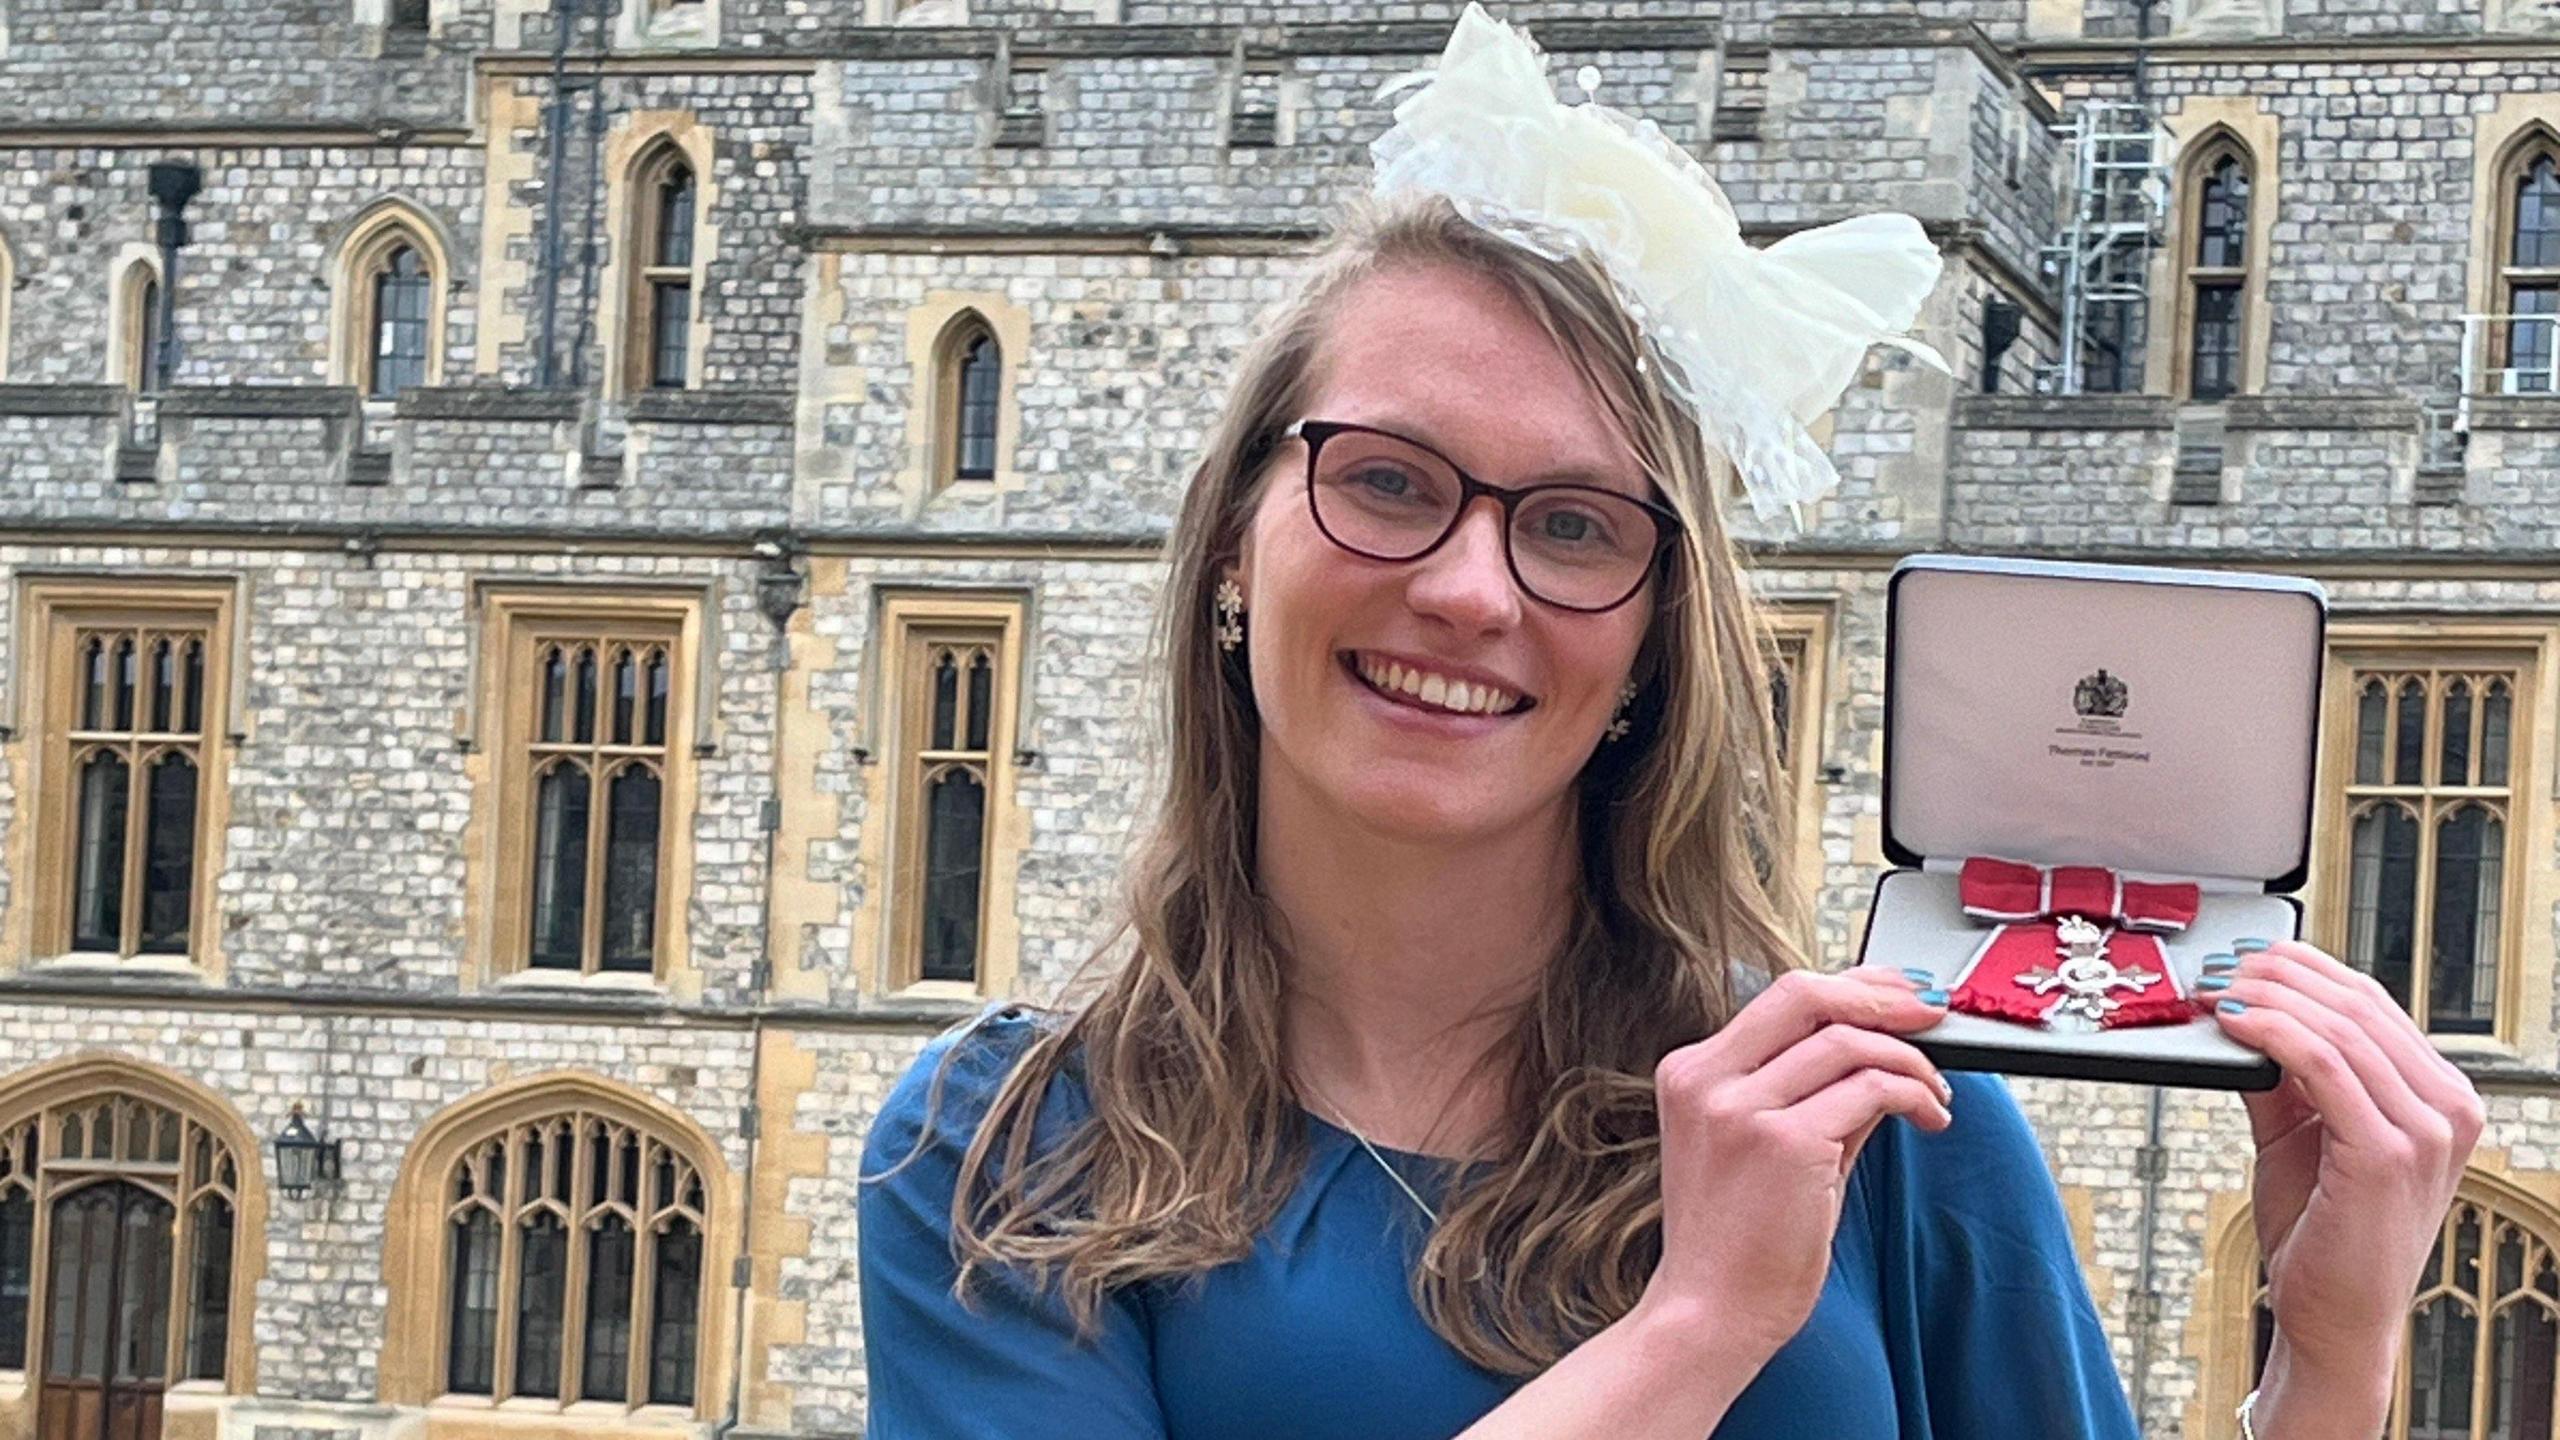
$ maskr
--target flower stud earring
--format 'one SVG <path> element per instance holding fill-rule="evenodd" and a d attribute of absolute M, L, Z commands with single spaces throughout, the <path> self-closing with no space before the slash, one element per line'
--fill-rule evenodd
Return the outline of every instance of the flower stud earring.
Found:
<path fill-rule="evenodd" d="M 1606 730 L 1606 738 L 1612 741 L 1623 739 L 1631 730 L 1629 707 L 1639 689 L 1637 683 L 1631 679 L 1622 684 L 1615 710 Z"/>
<path fill-rule="evenodd" d="M 1244 599 L 1242 591 L 1231 577 L 1221 578 L 1215 593 L 1215 604 L 1218 616 L 1216 639 L 1222 651 L 1233 653 L 1243 641 L 1242 619 L 1244 611 Z"/>

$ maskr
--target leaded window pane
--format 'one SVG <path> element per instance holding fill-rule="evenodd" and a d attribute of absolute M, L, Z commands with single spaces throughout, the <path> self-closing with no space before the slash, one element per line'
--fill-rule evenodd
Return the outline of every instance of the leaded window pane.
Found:
<path fill-rule="evenodd" d="M 2470 1422 L 2476 1347 L 2476 1320 L 2470 1307 L 2452 1296 L 2440 1296 L 2417 1307 L 2411 1322 L 2412 1332 L 2409 1410 L 2411 1440 L 2474 1440 Z"/>
<path fill-rule="evenodd" d="M 2398 699 L 2396 754 L 2393 777 L 2394 783 L 2402 785 L 2421 785 L 2425 783 L 2424 771 L 2425 739 L 2427 732 L 2426 684 L 2423 680 L 2413 677 L 2402 682 Z"/>
<path fill-rule="evenodd" d="M 2510 1305 L 2499 1314 L 2494 1327 L 2491 1378 L 2491 1437 L 2546 1437 L 2552 1433 L 2556 1351 L 2560 1351 L 2560 1330 L 2551 1311 L 2529 1301 Z"/>
<path fill-rule="evenodd" d="M 2470 742 L 2472 697 L 2467 680 L 2457 677 L 2446 683 L 2443 703 L 2438 783 L 2447 786 L 2462 786 L 2471 784 Z"/>
<path fill-rule="evenodd" d="M 2490 682 L 2483 692 L 2481 755 L 2479 783 L 2484 786 L 2505 786 L 2508 782 L 2509 739 L 2511 691 L 2504 679 Z"/>
<path fill-rule="evenodd" d="M 519 1396 L 558 1397 L 560 1391 L 567 1260 L 566 1236 L 557 1215 L 544 1210 L 520 1226 L 516 1348 L 513 1393 Z"/>
<path fill-rule="evenodd" d="M 651 283 L 652 344 L 650 350 L 650 385 L 655 388 L 684 388 L 686 378 L 692 291 L 690 280 L 662 280 Z"/>
<path fill-rule="evenodd" d="M 140 952 L 182 954 L 188 949 L 195 852 L 198 776 L 193 759 L 183 752 L 169 750 L 150 764 L 147 781 L 145 850 L 143 867 L 142 928 L 138 946 Z"/>
<path fill-rule="evenodd" d="M 173 1274 L 174 1209 L 166 1200 L 133 1186 L 125 1186 L 120 1226 L 113 1378 L 119 1381 L 159 1382 L 167 1379 L 169 1291 Z"/>
<path fill-rule="evenodd" d="M 2388 691 L 2383 682 L 2377 679 L 2366 681 L 2359 694 L 2357 708 L 2355 784 L 2379 784 L 2383 782 L 2383 762 L 2388 726 Z"/>
<path fill-rule="evenodd" d="M 1001 378 L 1000 353 L 991 335 L 980 334 L 967 343 L 960 362 L 957 478 L 965 480 L 991 480 L 994 474 L 998 401 Z"/>
<path fill-rule="evenodd" d="M 992 708 L 993 667 L 990 652 L 980 649 L 973 653 L 968 670 L 968 719 L 966 727 L 967 749 L 983 753 L 988 749 L 990 720 Z"/>
<path fill-rule="evenodd" d="M 2245 264 L 2249 194 L 2249 175 L 2237 157 L 2224 157 L 2207 174 L 2201 199 L 2197 265 L 2215 268 L 2239 268 Z"/>
<path fill-rule="evenodd" d="M 530 962 L 538 968 L 583 969 L 590 779 L 584 767 L 563 759 L 542 774 L 536 796 Z"/>
<path fill-rule="evenodd" d="M 2487 808 L 2471 804 L 2452 811 L 2437 823 L 2434 908 L 2431 949 L 2429 1029 L 2439 1032 L 2487 1033 L 2494 1011 L 2505 827 Z"/>
<path fill-rule="evenodd" d="M 2224 398 L 2236 390 L 2239 366 L 2242 287 L 2238 282 L 2220 282 L 2196 286 L 2191 375 L 2193 394 L 2200 399 Z"/>
<path fill-rule="evenodd" d="M 98 749 L 81 763 L 75 797 L 76 814 L 74 900 L 72 946 L 76 950 L 121 951 L 127 819 L 130 796 L 130 770 L 121 753 Z"/>
<path fill-rule="evenodd" d="M 934 775 L 927 784 L 922 975 L 926 978 L 971 981 L 976 978 L 985 808 L 984 786 L 974 767 L 953 764 Z"/>
<path fill-rule="evenodd" d="M 665 267 L 686 267 L 692 263 L 696 201 L 693 178 L 689 169 L 679 166 L 672 169 L 661 182 L 658 193 L 657 252 L 651 263 Z"/>
<path fill-rule="evenodd" d="M 387 399 L 425 382 L 429 343 L 430 276 L 417 249 L 403 244 L 392 251 L 374 277 L 370 395 Z"/>
<path fill-rule="evenodd" d="M 25 1366 L 32 1294 L 34 1201 L 24 1188 L 11 1187 L 0 1190 L 0 1369 L 22 1370 Z"/>
<path fill-rule="evenodd" d="M 476 1206 L 450 1225 L 452 1291 L 449 1318 L 447 1389 L 456 1394 L 490 1395 L 494 1393 L 499 1271 L 501 1235 L 494 1215 Z M 491 1189 L 503 1193 L 503 1182 L 493 1177 Z"/>
<path fill-rule="evenodd" d="M 190 1297 L 184 1378 L 219 1381 L 225 1377 L 232 1268 L 233 1220 L 231 1204 L 220 1195 L 209 1195 L 196 1202 L 191 1218 L 191 1270 L 188 1287 Z"/>
<path fill-rule="evenodd" d="M 2511 234 L 2512 264 L 2519 268 L 2560 268 L 2560 169 L 2556 169 L 2553 157 L 2547 154 L 2536 158 L 2517 180 Z"/>
<path fill-rule="evenodd" d="M 2560 321 L 2550 317 L 2560 316 L 2560 284 L 2518 284 L 2511 292 L 2510 309 L 2515 318 L 2508 322 L 2509 388 L 2518 392 L 2547 392 L 2554 388 L 2555 327 Z"/>
<path fill-rule="evenodd" d="M 606 858 L 603 969 L 644 972 L 654 969 L 654 925 L 658 900 L 657 867 L 660 824 L 660 785 L 656 774 L 643 765 L 630 764 L 613 776 L 608 799 L 608 833 Z"/>
<path fill-rule="evenodd" d="M 608 1215 L 588 1233 L 588 1268 L 581 1393 L 584 1399 L 628 1401 L 635 1239 L 630 1226 L 620 1215 Z"/>
<path fill-rule="evenodd" d="M 932 714 L 929 735 L 929 748 L 937 750 L 956 749 L 957 716 L 959 703 L 958 659 L 954 651 L 943 649 L 935 652 L 932 680 Z"/>
<path fill-rule="evenodd" d="M 649 1403 L 688 1406 L 695 1404 L 702 1250 L 700 1233 L 690 1221 L 678 1217 L 656 1238 L 650 1352 Z"/>
<path fill-rule="evenodd" d="M 2371 974 L 2405 1007 L 2411 1000 L 2410 983 L 2415 943 L 2418 830 L 2414 817 L 2397 805 L 2380 805 L 2366 811 L 2354 821 L 2351 860 L 2349 962 Z"/>

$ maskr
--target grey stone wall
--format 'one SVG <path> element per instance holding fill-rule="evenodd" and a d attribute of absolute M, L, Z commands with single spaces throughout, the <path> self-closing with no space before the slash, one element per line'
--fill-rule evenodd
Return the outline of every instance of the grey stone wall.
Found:
<path fill-rule="evenodd" d="M 0 227 L 15 257 L 17 282 L 11 305 L 9 379 L 22 383 L 101 383 L 109 380 L 110 278 L 131 246 L 155 250 L 156 208 L 146 187 L 149 165 L 160 158 L 190 157 L 203 169 L 204 187 L 186 209 L 193 236 L 180 261 L 175 292 L 181 357 L 174 383 L 319 385 L 328 382 L 333 247 L 349 226 L 381 199 L 405 200 L 441 233 L 454 262 L 446 297 L 445 359 L 447 376 L 469 375 L 476 357 L 476 291 L 482 183 L 480 150 L 464 145 L 197 147 L 175 144 L 165 148 L 36 148 L 0 152 Z"/>
<path fill-rule="evenodd" d="M 470 49 L 486 44 L 488 0 L 465 0 L 441 34 L 422 52 L 383 55 L 379 31 L 354 22 L 354 0 L 286 0 L 250 5 L 211 0 L 14 0 L 8 16 L 6 47 L 0 49 L 0 113 L 12 125 L 129 125 L 138 119 L 175 123 L 278 119 L 278 98 L 290 96 L 296 122 L 371 127 L 377 120 L 414 126 L 459 123 L 466 106 Z"/>

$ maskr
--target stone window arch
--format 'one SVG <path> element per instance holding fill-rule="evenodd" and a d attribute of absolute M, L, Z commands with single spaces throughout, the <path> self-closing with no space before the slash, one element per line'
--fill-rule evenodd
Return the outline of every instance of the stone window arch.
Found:
<path fill-rule="evenodd" d="M 2560 1212 L 2511 1185 L 2476 1170 L 2461 1185 L 2411 1302 L 2410 1323 L 2402 1338 L 2393 1411 L 2386 1434 L 2394 1440 L 2489 1440 L 2493 1437 L 2551 1434 L 2560 1408 Z M 2243 1204 L 2227 1221 L 2200 1290 L 2198 1311 L 2215 1325 L 2198 1400 L 2202 1416 L 2227 1415 L 2258 1381 L 2274 1337 L 2274 1323 L 2249 1208 Z"/>
<path fill-rule="evenodd" d="M 695 338 L 702 277 L 699 235 L 702 212 L 700 175 L 691 157 L 671 140 L 661 139 L 641 152 L 628 187 L 626 329 L 622 373 L 626 391 L 690 388 L 698 379 Z"/>
<path fill-rule="evenodd" d="M 2253 311 L 2262 301 L 2263 245 L 2252 224 L 2260 175 L 2255 153 L 2236 133 L 2218 126 L 2190 148 L 2180 167 L 2181 239 L 2177 301 L 2179 309 L 2178 392 L 2199 401 L 2217 401 L 2246 390 Z"/>
<path fill-rule="evenodd" d="M 2560 134 L 2544 123 L 2533 123 L 2509 142 L 2496 167 L 2494 235 L 2497 249 L 2492 310 L 2504 319 L 2495 326 L 2492 359 L 2496 393 L 2540 393 L 2555 390 L 2555 371 L 2560 365 L 2560 228 Z"/>
<path fill-rule="evenodd" d="M 996 477 L 1000 402 L 1004 381 L 1004 356 L 991 324 L 974 310 L 964 310 L 948 324 L 936 349 L 932 407 L 937 423 L 936 488 L 966 481 L 992 481 Z"/>
<path fill-rule="evenodd" d="M 367 399 L 387 400 L 410 388 L 442 383 L 446 302 L 452 273 L 448 248 L 439 229 L 419 210 L 401 201 L 387 200 L 370 207 L 347 228 L 334 247 L 332 383 L 353 386 Z"/>
<path fill-rule="evenodd" d="M 596 1077 L 559 1073 L 531 1078 L 461 1103 L 432 1123 L 411 1151 L 395 1193 L 385 1250 L 393 1303 L 382 1368 L 384 1401 L 411 1404 L 594 1407 L 708 1418 L 724 1394 L 727 1308 L 714 1300 L 736 1241 L 740 1202 L 716 1147 L 692 1121 L 656 1102 Z"/>
<path fill-rule="evenodd" d="M 138 394 L 154 394 L 159 389 L 157 363 L 161 327 L 160 274 L 156 260 L 138 255 L 118 269 L 111 284 L 108 383 L 120 384 Z"/>
<path fill-rule="evenodd" d="M 241 1119 L 214 1094 L 170 1072 L 114 1056 L 90 1055 L 38 1067 L 0 1083 L 0 1373 L 22 1376 L 28 1434 L 53 1433 L 66 1417 L 122 1406 L 143 1413 L 154 1429 L 173 1392 L 247 1394 L 255 1390 L 254 1299 L 264 1265 L 265 1201 L 258 1143 Z"/>

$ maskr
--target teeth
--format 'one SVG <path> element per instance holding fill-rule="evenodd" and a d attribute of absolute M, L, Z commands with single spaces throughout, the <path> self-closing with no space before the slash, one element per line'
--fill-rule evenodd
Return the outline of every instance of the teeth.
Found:
<path fill-rule="evenodd" d="M 1358 662 L 1359 673 L 1374 686 L 1413 697 L 1423 703 L 1459 713 L 1501 714 L 1510 710 L 1518 700 L 1511 692 L 1406 667 L 1398 662 L 1380 662 L 1361 657 Z"/>

